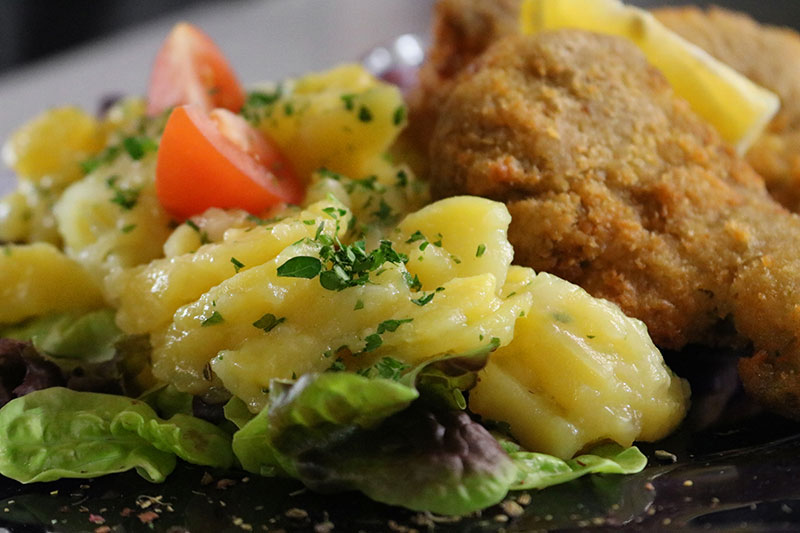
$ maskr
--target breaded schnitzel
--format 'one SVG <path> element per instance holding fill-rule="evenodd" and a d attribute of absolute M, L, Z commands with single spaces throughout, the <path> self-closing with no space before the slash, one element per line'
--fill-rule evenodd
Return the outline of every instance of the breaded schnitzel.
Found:
<path fill-rule="evenodd" d="M 736 330 L 723 343 L 749 341 L 765 355 L 742 363 L 745 387 L 761 402 L 789 416 L 800 418 L 800 255 L 800 219 L 770 198 L 759 175 L 674 93 L 666 80 L 631 43 L 621 39 L 567 29 L 529 37 L 511 36 L 498 41 L 459 75 L 441 110 L 430 147 L 432 186 L 435 195 L 476 194 L 505 202 L 513 216 L 509 236 L 516 252 L 516 262 L 556 274 L 578 284 L 594 295 L 616 301 L 626 313 L 644 320 L 656 344 L 677 349 L 688 343 L 720 339 L 721 327 L 732 322 Z"/>
<path fill-rule="evenodd" d="M 746 15 L 714 7 L 705 12 L 695 7 L 657 9 L 652 12 L 660 21 L 672 30 L 697 45 L 757 83 L 777 93 L 781 99 L 781 109 L 766 131 L 747 154 L 748 161 L 764 178 L 771 195 L 792 211 L 800 211 L 800 35 L 792 29 L 761 25 Z"/>
<path fill-rule="evenodd" d="M 450 89 L 452 82 L 458 73 L 477 57 L 491 44 L 501 37 L 519 32 L 518 14 L 521 0 L 439 0 L 434 7 L 432 32 L 434 44 L 428 50 L 426 59 L 419 72 L 418 85 L 409 97 L 409 125 L 404 134 L 406 140 L 424 151 L 427 147 L 440 108 Z"/>

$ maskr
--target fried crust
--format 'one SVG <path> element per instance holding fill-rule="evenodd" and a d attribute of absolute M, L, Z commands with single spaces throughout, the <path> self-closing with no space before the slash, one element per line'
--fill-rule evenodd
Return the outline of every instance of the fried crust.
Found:
<path fill-rule="evenodd" d="M 457 74 L 499 38 L 519 31 L 518 16 L 521 0 L 439 0 L 434 6 L 431 31 L 432 43 L 427 52 L 426 59 L 419 72 L 418 84 L 409 96 L 409 125 L 404 134 L 404 140 L 422 150 L 426 151 L 439 111 Z"/>
<path fill-rule="evenodd" d="M 697 45 L 757 83 L 775 92 L 781 99 L 781 109 L 762 136 L 748 152 L 747 159 L 764 178 L 772 196 L 792 211 L 800 211 L 800 35 L 791 29 L 759 24 L 747 15 L 715 7 L 704 10 L 694 7 L 656 9 L 652 12 L 667 27 Z"/>
<path fill-rule="evenodd" d="M 459 76 L 443 106 L 430 146 L 432 186 L 435 197 L 474 193 L 505 202 L 513 216 L 508 236 L 516 251 L 515 262 L 556 274 L 580 285 L 596 296 L 616 301 L 627 314 L 643 319 L 658 346 L 678 349 L 689 343 L 750 343 L 767 354 L 743 363 L 742 377 L 747 388 L 760 402 L 800 419 L 796 369 L 800 369 L 800 220 L 769 197 L 761 177 L 680 99 L 676 98 L 666 80 L 633 45 L 621 39 L 567 29 L 530 37 L 511 36 L 496 43 Z M 719 324 L 732 320 L 737 332 L 736 338 L 719 339 Z"/>

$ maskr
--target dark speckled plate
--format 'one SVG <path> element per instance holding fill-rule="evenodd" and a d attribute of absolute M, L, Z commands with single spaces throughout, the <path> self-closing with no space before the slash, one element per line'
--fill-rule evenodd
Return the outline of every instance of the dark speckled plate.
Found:
<path fill-rule="evenodd" d="M 151 484 L 132 473 L 87 480 L 71 480 L 26 486 L 0 478 L 0 526 L 12 532 L 58 531 L 180 532 L 303 531 L 326 532 L 435 531 L 493 532 L 561 531 L 592 528 L 631 531 L 672 529 L 699 530 L 799 531 L 800 519 L 800 425 L 759 411 L 744 398 L 736 382 L 735 357 L 730 355 L 695 351 L 669 355 L 673 367 L 691 379 L 694 391 L 693 408 L 682 428 L 666 441 L 641 447 L 650 459 L 648 468 L 636 476 L 597 475 L 540 491 L 512 493 L 507 501 L 479 514 L 454 520 L 376 504 L 356 493 L 321 495 L 306 491 L 297 482 L 244 476 L 241 472 L 222 472 L 181 464 L 164 485 Z M 691 360 L 692 373 L 682 368 Z"/>
<path fill-rule="evenodd" d="M 583 530 L 648 531 L 670 529 L 689 531 L 800 531 L 800 424 L 762 413 L 744 398 L 736 378 L 735 355 L 692 350 L 667 355 L 674 369 L 693 383 L 693 407 L 682 427 L 668 439 L 657 444 L 640 446 L 650 459 L 648 468 L 639 474 L 630 476 L 596 475 L 540 491 L 513 493 L 506 502 L 475 515 L 454 520 L 380 505 L 354 493 L 327 495 L 313 494 L 294 481 L 248 477 L 240 472 L 220 472 L 181 463 L 165 484 L 153 485 L 130 473 L 89 480 L 65 480 L 55 483 L 23 485 L 0 477 L 0 527 L 12 532 L 60 531 L 210 533 L 253 531 L 373 532 L 396 531 L 525 532 Z M 797 9 L 797 3 L 728 2 L 720 3 L 745 9 Z M 635 2 L 647 6 L 666 2 L 643 1 Z"/>

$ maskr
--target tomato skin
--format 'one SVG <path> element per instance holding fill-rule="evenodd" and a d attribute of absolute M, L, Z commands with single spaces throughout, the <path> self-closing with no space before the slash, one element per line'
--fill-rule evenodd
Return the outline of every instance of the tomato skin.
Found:
<path fill-rule="evenodd" d="M 170 108 L 187 104 L 197 105 L 207 112 L 219 107 L 238 112 L 244 104 L 245 93 L 235 74 L 221 51 L 209 36 L 191 24 L 183 22 L 175 25 L 165 40 L 156 57 L 149 84 L 147 113 L 152 117 Z"/>
<path fill-rule="evenodd" d="M 182 106 L 174 109 L 167 122 L 159 147 L 156 171 L 156 192 L 161 203 L 170 214 L 181 220 L 203 212 L 210 207 L 239 208 L 255 214 L 281 203 L 300 203 L 304 194 L 303 185 L 294 172 L 290 164 L 271 140 L 245 122 L 242 118 L 225 111 L 222 119 L 215 120 L 197 106 Z"/>

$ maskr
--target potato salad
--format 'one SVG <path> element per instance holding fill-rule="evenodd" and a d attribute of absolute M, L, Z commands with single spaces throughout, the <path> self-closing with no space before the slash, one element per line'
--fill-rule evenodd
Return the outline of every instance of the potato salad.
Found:
<path fill-rule="evenodd" d="M 632 473 L 643 469 L 647 460 L 632 443 L 662 439 L 680 423 L 688 407 L 688 385 L 668 369 L 641 321 L 626 317 L 619 308 L 551 275 L 515 265 L 507 231 L 511 218 L 504 204 L 466 195 L 430 203 L 426 183 L 416 177 L 397 138 L 408 122 L 400 89 L 377 79 L 356 63 L 244 90 L 218 47 L 198 28 L 181 23 L 170 33 L 155 61 L 146 98 L 124 98 L 98 118 L 71 106 L 48 110 L 21 127 L 5 144 L 2 158 L 19 176 L 16 188 L 0 200 L 0 406 L 0 474 L 22 482 L 91 477 L 134 469 L 153 483 L 164 480 L 180 461 L 298 479 L 315 491 L 357 490 L 376 500 L 418 510 L 459 516 L 500 502 L 510 490 L 537 489 L 593 473 Z"/>

